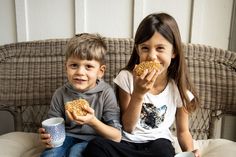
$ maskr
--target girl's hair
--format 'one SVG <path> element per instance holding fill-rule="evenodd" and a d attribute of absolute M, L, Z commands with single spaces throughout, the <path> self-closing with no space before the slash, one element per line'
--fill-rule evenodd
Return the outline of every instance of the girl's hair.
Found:
<path fill-rule="evenodd" d="M 94 60 L 98 61 L 101 65 L 104 65 L 105 64 L 106 46 L 102 37 L 98 34 L 81 33 L 81 34 L 76 35 L 72 38 L 69 41 L 67 45 L 66 54 L 66 61 L 67 61 L 69 57 L 77 57 L 83 60 Z"/>
<path fill-rule="evenodd" d="M 128 63 L 124 69 L 131 71 L 135 68 L 135 64 L 139 64 L 139 56 L 137 52 L 137 46 L 151 38 L 155 32 L 159 33 L 167 40 L 173 45 L 173 51 L 175 52 L 176 56 L 171 62 L 170 66 L 168 68 L 168 78 L 172 78 L 176 83 L 180 92 L 180 93 L 185 109 L 190 112 L 194 111 L 199 104 L 198 96 L 197 95 L 192 83 L 191 83 L 186 64 L 182 48 L 181 36 L 180 35 L 179 29 L 177 23 L 173 17 L 165 13 L 153 13 L 155 14 L 151 14 L 144 18 L 137 29 L 134 41 L 134 46 L 132 54 L 130 59 Z M 187 94 L 187 90 L 191 91 L 194 95 L 194 99 L 190 102 L 189 98 Z"/>

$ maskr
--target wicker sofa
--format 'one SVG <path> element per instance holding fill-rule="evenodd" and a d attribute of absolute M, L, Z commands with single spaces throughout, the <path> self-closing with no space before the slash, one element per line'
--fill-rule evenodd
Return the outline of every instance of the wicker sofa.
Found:
<path fill-rule="evenodd" d="M 15 131 L 0 136 L 0 157 L 34 157 L 39 156 L 40 152 L 44 149 L 39 140 L 37 129 L 40 127 L 41 121 L 45 119 L 50 102 L 51 97 L 56 88 L 63 84 L 66 79 L 64 72 L 64 62 L 65 46 L 69 39 L 54 39 L 50 40 L 46 40 L 15 43 L 0 46 L 0 111 L 6 111 L 13 115 Z M 188 44 L 183 44 L 185 55 L 189 70 L 201 99 L 201 107 L 191 116 L 190 123 L 190 130 L 195 140 L 194 143 L 195 147 L 200 149 L 203 157 L 220 157 L 227 154 L 227 157 L 233 157 L 236 153 L 236 142 L 220 138 L 219 130 L 221 118 L 226 114 L 236 115 L 236 52 L 228 51 L 204 45 Z M 125 65 L 129 58 L 133 47 L 133 39 L 125 38 L 104 38 L 108 48 L 107 61 L 107 69 L 104 79 L 114 87 L 112 80 L 121 68 Z M 177 140 L 174 145 L 178 153 L 180 150 Z M 171 129 L 175 134 L 175 125 Z"/>

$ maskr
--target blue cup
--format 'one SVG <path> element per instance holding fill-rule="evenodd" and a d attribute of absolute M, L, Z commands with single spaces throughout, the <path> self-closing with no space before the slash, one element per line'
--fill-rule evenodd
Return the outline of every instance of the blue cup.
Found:
<path fill-rule="evenodd" d="M 42 127 L 45 128 L 46 132 L 50 134 L 51 138 L 51 143 L 53 147 L 58 147 L 62 145 L 65 139 L 65 123 L 63 118 L 59 117 L 55 117 L 47 119 L 42 122 Z"/>

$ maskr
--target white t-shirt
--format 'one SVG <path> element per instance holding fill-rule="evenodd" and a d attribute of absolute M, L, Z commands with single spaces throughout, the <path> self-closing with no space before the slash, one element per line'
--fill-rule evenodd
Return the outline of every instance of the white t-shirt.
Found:
<path fill-rule="evenodd" d="M 179 91 L 174 81 L 170 80 L 167 85 L 165 89 L 158 95 L 154 95 L 150 93 L 146 93 L 144 97 L 141 114 L 135 129 L 131 134 L 125 131 L 122 132 L 123 134 L 122 140 L 138 143 L 142 143 L 160 138 L 170 139 L 168 140 L 173 141 L 172 135 L 169 129 L 173 123 L 175 119 L 175 115 L 177 107 L 182 107 L 182 102 Z M 126 70 L 122 70 L 114 80 L 115 83 L 126 92 L 131 94 L 133 91 L 133 76 L 130 72 Z M 188 92 L 191 99 L 193 99 L 192 93 Z"/>

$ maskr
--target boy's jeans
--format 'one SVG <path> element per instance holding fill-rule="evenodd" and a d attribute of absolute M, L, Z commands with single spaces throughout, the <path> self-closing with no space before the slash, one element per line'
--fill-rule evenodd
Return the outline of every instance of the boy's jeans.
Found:
<path fill-rule="evenodd" d="M 68 136 L 66 136 L 66 138 L 62 146 L 54 148 L 46 149 L 44 151 L 41 155 L 40 157 L 83 157 L 82 155 L 82 151 L 84 150 L 88 143 L 89 142 L 81 140 Z"/>

